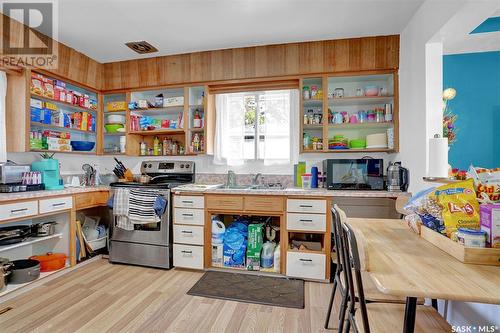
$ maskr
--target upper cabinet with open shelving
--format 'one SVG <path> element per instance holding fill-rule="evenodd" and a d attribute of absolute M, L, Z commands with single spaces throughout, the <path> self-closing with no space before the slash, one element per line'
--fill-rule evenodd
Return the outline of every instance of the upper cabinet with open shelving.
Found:
<path fill-rule="evenodd" d="M 50 76 L 35 72 L 31 72 L 29 79 L 29 100 L 28 111 L 30 116 L 28 149 L 32 151 L 95 153 L 97 140 L 98 104 L 98 96 L 97 92 L 82 87 Z"/>
<path fill-rule="evenodd" d="M 382 71 L 375 74 L 354 73 L 350 75 L 343 75 L 302 78 L 301 112 L 302 144 L 301 153 L 314 152 L 396 152 L 398 148 L 398 112 L 397 71 Z"/>

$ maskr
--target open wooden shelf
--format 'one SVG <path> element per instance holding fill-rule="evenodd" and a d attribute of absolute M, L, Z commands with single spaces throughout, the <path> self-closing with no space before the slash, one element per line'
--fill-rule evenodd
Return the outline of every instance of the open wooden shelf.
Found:
<path fill-rule="evenodd" d="M 62 238 L 64 234 L 60 233 L 57 233 L 49 236 L 39 237 L 30 237 L 24 241 L 22 242 L 17 243 L 8 245 L 0 246 L 0 252 L 8 251 L 17 248 L 41 242 L 52 239 L 58 238 Z"/>
<path fill-rule="evenodd" d="M 33 127 L 39 127 L 43 128 L 52 129 L 59 131 L 77 132 L 90 134 L 95 135 L 96 133 L 95 131 L 91 131 L 78 129 L 72 128 L 68 128 L 55 125 L 41 123 L 39 122 L 33 122 L 32 120 L 31 125 Z"/>
<path fill-rule="evenodd" d="M 39 278 L 33 281 L 22 284 L 7 284 L 7 285 L 4 290 L 3 289 L 0 293 L 0 297 L 11 292 L 40 280 L 47 277 L 51 275 L 59 272 L 67 268 L 68 267 L 65 267 L 58 270 L 47 272 L 41 272 Z"/>
<path fill-rule="evenodd" d="M 83 107 L 69 103 L 56 100 L 43 96 L 31 93 L 31 97 L 35 99 L 39 99 L 53 103 L 57 105 L 60 105 L 65 107 L 72 108 L 78 111 L 85 112 L 95 113 L 98 111 L 93 109 Z"/>
<path fill-rule="evenodd" d="M 334 105 L 365 105 L 392 103 L 394 96 L 360 96 L 358 97 L 353 97 L 331 98 L 328 99 L 328 103 Z"/>
<path fill-rule="evenodd" d="M 148 136 L 155 135 L 163 135 L 182 134 L 185 132 L 184 129 L 161 129 L 161 130 L 141 131 L 131 131 L 127 134 L 138 135 Z"/>
<path fill-rule="evenodd" d="M 39 152 L 44 153 L 42 152 L 52 153 L 56 153 L 73 154 L 81 154 L 94 155 L 97 153 L 94 151 L 61 151 L 53 150 L 35 149 L 30 149 L 30 152 Z"/>
<path fill-rule="evenodd" d="M 376 128 L 389 128 L 394 126 L 394 122 L 366 122 L 362 123 L 353 123 L 333 124 L 329 124 L 328 126 L 329 128 L 346 129 L 355 129 Z"/>

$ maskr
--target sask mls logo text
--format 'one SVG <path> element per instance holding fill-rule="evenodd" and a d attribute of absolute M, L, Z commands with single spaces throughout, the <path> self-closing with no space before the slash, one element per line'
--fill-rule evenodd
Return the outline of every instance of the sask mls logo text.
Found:
<path fill-rule="evenodd" d="M 57 55 L 58 47 L 56 42 L 57 38 L 57 19 L 56 0 L 49 0 L 41 1 L 33 0 L 29 2 L 24 1 L 6 0 L 0 1 L 2 13 L 3 13 L 1 26 L 3 31 L 1 50 L 1 64 L 8 67 L 18 67 L 33 66 L 38 68 L 53 69 L 57 67 Z"/>

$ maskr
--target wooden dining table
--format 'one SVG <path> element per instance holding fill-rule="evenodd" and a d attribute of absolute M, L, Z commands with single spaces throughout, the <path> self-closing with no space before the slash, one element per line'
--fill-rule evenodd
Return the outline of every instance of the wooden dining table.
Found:
<path fill-rule="evenodd" d="M 348 218 L 347 222 L 351 227 L 355 234 L 363 267 L 368 273 L 379 291 L 389 295 L 406 297 L 406 305 L 403 329 L 403 333 L 414 332 L 417 298 L 421 297 L 437 299 L 495 304 L 500 304 L 500 266 L 492 266 L 469 264 L 465 264 L 430 243 L 411 230 L 404 220 L 388 219 Z"/>

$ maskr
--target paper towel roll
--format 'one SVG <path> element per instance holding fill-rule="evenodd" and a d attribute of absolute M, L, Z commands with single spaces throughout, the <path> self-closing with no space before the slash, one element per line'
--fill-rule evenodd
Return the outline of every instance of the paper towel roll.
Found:
<path fill-rule="evenodd" d="M 428 177 L 448 177 L 448 138 L 429 138 L 429 164 Z"/>

